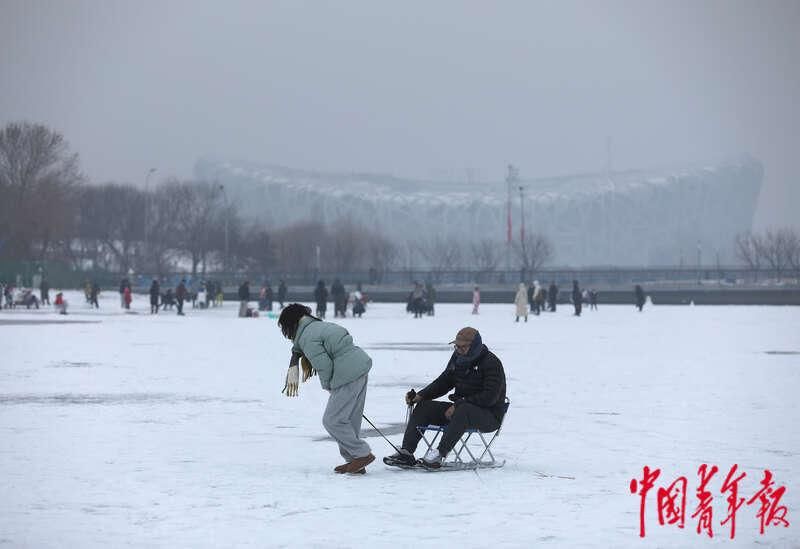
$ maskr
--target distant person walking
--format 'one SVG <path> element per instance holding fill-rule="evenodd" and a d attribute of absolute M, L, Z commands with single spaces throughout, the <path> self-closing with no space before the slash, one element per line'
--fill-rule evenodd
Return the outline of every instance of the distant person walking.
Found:
<path fill-rule="evenodd" d="M 149 290 L 150 302 L 150 314 L 157 314 L 159 309 L 160 289 L 160 285 L 157 279 L 153 279 Z"/>
<path fill-rule="evenodd" d="M 425 309 L 425 295 L 423 287 L 419 282 L 415 282 L 415 285 L 410 296 L 410 305 L 415 318 L 421 318 Z"/>
<path fill-rule="evenodd" d="M 635 303 L 640 313 L 641 312 L 645 303 L 645 295 L 642 287 L 637 284 L 634 289 L 635 295 Z"/>
<path fill-rule="evenodd" d="M 120 304 L 121 308 L 125 308 L 125 299 L 124 295 L 125 293 L 125 289 L 127 285 L 127 280 L 126 278 L 122 278 L 120 282 L 119 288 L 120 300 Z"/>
<path fill-rule="evenodd" d="M 124 289 L 123 296 L 124 308 L 129 311 L 132 300 L 132 294 L 130 286 L 126 285 Z"/>
<path fill-rule="evenodd" d="M 515 322 L 519 322 L 519 317 L 523 316 L 526 323 L 528 319 L 528 302 L 527 289 L 525 283 L 520 282 L 514 300 L 516 308 L 516 318 Z"/>
<path fill-rule="evenodd" d="M 573 280 L 573 286 L 571 295 L 574 307 L 574 316 L 580 316 L 582 309 L 582 293 L 579 287 L 577 280 Z"/>
<path fill-rule="evenodd" d="M 334 304 L 334 318 L 342 317 L 343 319 L 346 315 L 347 297 L 346 289 L 338 278 L 336 278 L 331 287 L 331 294 Z"/>
<path fill-rule="evenodd" d="M 535 280 L 533 286 L 533 300 L 532 311 L 534 315 L 538 316 L 544 308 L 544 291 L 540 284 L 538 280 Z"/>
<path fill-rule="evenodd" d="M 432 281 L 428 280 L 425 287 L 425 295 L 427 314 L 429 316 L 434 316 L 434 308 L 436 297 L 436 291 L 433 285 Z"/>
<path fill-rule="evenodd" d="M 472 301 L 473 307 L 472 314 L 475 315 L 479 314 L 479 308 L 481 299 L 479 286 L 475 286 L 473 292 L 473 296 Z"/>
<path fill-rule="evenodd" d="M 597 310 L 598 293 L 594 288 L 589 291 L 589 300 L 590 310 Z"/>
<path fill-rule="evenodd" d="M 352 313 L 354 318 L 361 318 L 366 309 L 365 307 L 366 297 L 362 292 L 361 283 L 358 283 L 355 291 L 351 293 L 352 307 Z"/>
<path fill-rule="evenodd" d="M 250 298 L 249 280 L 245 280 L 240 286 L 238 290 L 238 294 L 240 305 L 238 316 L 241 318 L 247 317 L 249 315 L 247 314 Z"/>
<path fill-rule="evenodd" d="M 175 294 L 177 305 L 177 315 L 184 316 L 183 309 L 183 305 L 188 293 L 186 286 L 185 279 L 182 279 L 178 285 L 176 289 Z"/>
<path fill-rule="evenodd" d="M 535 285 L 533 282 L 527 285 L 527 297 L 529 308 L 530 313 L 534 314 L 535 302 Z"/>
<path fill-rule="evenodd" d="M 319 280 L 317 285 L 314 291 L 314 297 L 316 304 L 316 313 L 320 319 L 324 319 L 327 307 L 328 291 L 323 280 Z"/>
<path fill-rule="evenodd" d="M 50 305 L 49 295 L 49 291 L 50 287 L 46 277 L 42 277 L 40 285 L 40 300 L 43 305 Z"/>
<path fill-rule="evenodd" d="M 98 298 L 100 291 L 100 286 L 96 281 L 92 283 L 90 293 L 90 305 L 94 305 L 95 308 L 99 309 L 99 305 Z"/>
<path fill-rule="evenodd" d="M 284 309 L 284 304 L 286 300 L 288 290 L 285 282 L 282 278 L 279 283 L 277 298 L 279 303 L 280 309 Z"/>
<path fill-rule="evenodd" d="M 556 312 L 557 297 L 558 295 L 558 289 L 554 281 L 553 281 L 549 287 L 547 296 L 548 304 L 550 312 Z"/>

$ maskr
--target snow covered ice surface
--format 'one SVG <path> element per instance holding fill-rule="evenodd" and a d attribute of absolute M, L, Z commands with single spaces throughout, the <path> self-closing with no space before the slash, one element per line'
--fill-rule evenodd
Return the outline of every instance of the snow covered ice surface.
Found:
<path fill-rule="evenodd" d="M 470 315 L 471 305 L 437 305 L 437 316 L 413 319 L 400 304 L 371 304 L 364 318 L 338 320 L 373 357 L 365 413 L 399 445 L 405 413 L 403 394 L 411 387 L 420 388 L 440 372 L 450 355 L 447 345 L 460 327 L 473 324 L 504 363 L 512 406 L 494 450 L 505 468 L 440 474 L 389 469 L 379 459 L 393 451 L 377 434 L 366 432 L 377 459 L 364 476 L 335 475 L 331 469 L 342 461 L 320 422 L 327 395 L 315 379 L 301 386 L 299 399 L 281 396 L 290 345 L 282 337 L 273 318 L 238 319 L 234 302 L 209 311 L 187 308 L 183 319 L 168 311 L 151 318 L 144 297 L 135 297 L 133 315 L 121 312 L 116 293 L 107 292 L 98 311 L 89 310 L 78 293 L 69 293 L 70 315 L 62 318 L 50 310 L 0 312 L 0 547 L 207 547 L 211 546 L 412 547 L 613 547 L 800 546 L 800 433 L 796 400 L 800 390 L 800 309 L 789 307 L 647 307 L 641 315 L 631 306 L 602 306 L 575 319 L 569 307 L 515 324 L 512 305 L 483 305 L 479 316 Z M 788 508 L 789 528 L 772 527 L 759 536 L 756 505 L 743 505 L 737 514 L 736 539 L 729 540 L 729 527 L 718 525 L 728 512 L 720 484 L 733 462 L 748 475 L 740 485 L 740 497 L 755 494 L 765 468 L 787 489 L 780 503 Z M 655 491 L 683 474 L 689 481 L 685 529 L 658 525 Z M 721 468 L 709 485 L 713 493 L 714 539 L 696 534 L 697 467 L 704 462 Z M 630 479 L 641 478 L 643 465 L 663 470 L 646 502 L 646 539 L 639 539 L 639 498 L 629 492 Z"/>

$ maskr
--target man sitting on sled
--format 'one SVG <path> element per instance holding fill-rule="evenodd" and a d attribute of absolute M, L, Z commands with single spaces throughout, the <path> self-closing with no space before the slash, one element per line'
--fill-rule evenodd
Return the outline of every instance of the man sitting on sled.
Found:
<path fill-rule="evenodd" d="M 413 389 L 406 394 L 407 405 L 416 404 L 406 429 L 400 452 L 384 458 L 385 464 L 403 467 L 413 466 L 416 462 L 414 453 L 422 436 L 417 427 L 431 424 L 447 426 L 437 448 L 433 448 L 420 460 L 423 466 L 434 469 L 439 468 L 447 455 L 467 429 L 477 429 L 483 432 L 491 432 L 499 428 L 505 410 L 506 380 L 502 363 L 483 343 L 478 330 L 466 326 L 458 332 L 454 343 L 454 351 L 443 373 L 425 388 L 415 393 Z M 456 390 L 448 397 L 451 402 L 432 400 L 444 395 L 452 389 Z"/>

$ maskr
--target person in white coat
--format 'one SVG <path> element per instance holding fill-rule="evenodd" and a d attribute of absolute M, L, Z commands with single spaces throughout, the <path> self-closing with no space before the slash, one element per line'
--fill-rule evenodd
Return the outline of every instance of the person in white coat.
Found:
<path fill-rule="evenodd" d="M 516 306 L 516 322 L 519 322 L 520 317 L 523 315 L 526 323 L 528 319 L 528 303 L 527 288 L 525 283 L 520 283 L 514 299 L 514 302 Z"/>

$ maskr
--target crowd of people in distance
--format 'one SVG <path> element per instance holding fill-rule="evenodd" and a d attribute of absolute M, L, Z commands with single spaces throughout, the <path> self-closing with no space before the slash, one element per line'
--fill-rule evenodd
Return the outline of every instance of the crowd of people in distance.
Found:
<path fill-rule="evenodd" d="M 414 282 L 414 287 L 408 296 L 407 300 L 406 311 L 414 314 L 414 318 L 421 318 L 425 315 L 430 316 L 434 316 L 435 312 L 435 307 L 436 291 L 431 281 L 427 281 L 424 286 L 419 282 Z"/>
<path fill-rule="evenodd" d="M 204 309 L 221 306 L 224 300 L 222 283 L 211 280 L 201 280 L 195 292 L 184 277 L 174 286 L 164 290 L 158 278 L 152 278 L 148 293 L 151 314 L 175 309 L 178 316 L 184 316 L 184 305 L 190 301 L 193 308 Z M 360 283 L 350 292 L 340 280 L 336 278 L 328 290 L 324 280 L 318 280 L 311 296 L 316 305 L 315 313 L 317 317 L 325 319 L 329 301 L 333 302 L 334 318 L 363 317 L 369 300 Z M 528 284 L 520 282 L 513 297 L 515 322 L 527 322 L 530 315 L 537 316 L 544 312 L 556 312 L 560 290 L 554 280 L 546 287 L 536 280 Z M 251 307 L 250 283 L 247 279 L 238 287 L 239 317 L 258 317 L 259 313 L 273 315 L 276 301 L 278 311 L 282 311 L 287 300 L 288 290 L 285 280 L 281 279 L 276 293 L 266 278 L 259 289 L 256 307 Z M 34 289 L 0 282 L 0 304 L 5 310 L 19 307 L 38 308 L 42 305 L 50 305 L 50 287 L 46 277 L 38 277 L 40 296 L 34 294 Z M 429 279 L 425 284 L 416 281 L 406 300 L 406 311 L 418 318 L 435 315 L 436 289 Z M 569 300 L 574 309 L 574 316 L 581 316 L 584 306 L 597 311 L 599 292 L 595 289 L 581 289 L 577 280 L 573 280 Z M 99 309 L 101 288 L 97 281 L 86 280 L 83 286 L 85 300 L 89 307 Z M 133 300 L 133 287 L 130 280 L 126 277 L 121 279 L 119 286 L 120 307 L 129 311 Z M 475 285 L 472 294 L 472 315 L 478 315 L 482 299 L 480 287 Z M 634 289 L 634 304 L 641 312 L 646 302 L 644 291 L 638 283 Z M 67 303 L 62 292 L 57 292 L 55 305 L 61 314 L 67 314 Z"/>
<path fill-rule="evenodd" d="M 348 292 L 346 288 L 337 277 L 331 286 L 330 293 L 327 288 L 324 280 L 319 280 L 313 292 L 313 299 L 316 305 L 315 313 L 320 318 L 324 319 L 327 312 L 327 304 L 330 297 L 334 305 L 334 318 L 345 318 L 349 309 L 353 318 L 361 318 L 366 311 L 366 306 L 368 302 L 368 297 L 363 291 L 361 282 L 357 283 L 355 290 Z"/>
<path fill-rule="evenodd" d="M 17 287 L 13 284 L 0 281 L 0 309 L 15 309 L 18 307 L 33 308 L 38 309 L 43 305 L 51 306 L 50 295 L 50 286 L 46 277 L 41 277 L 38 286 L 39 286 L 40 296 L 35 295 L 34 288 L 22 287 Z M 67 303 L 61 291 L 57 291 L 55 299 L 52 304 L 60 314 L 67 314 Z"/>

